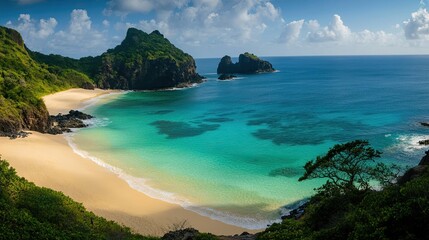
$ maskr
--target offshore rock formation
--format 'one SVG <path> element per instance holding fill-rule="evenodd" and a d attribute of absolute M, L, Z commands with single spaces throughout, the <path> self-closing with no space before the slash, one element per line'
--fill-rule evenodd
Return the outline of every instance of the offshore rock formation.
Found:
<path fill-rule="evenodd" d="M 230 56 L 224 56 L 221 60 L 218 66 L 217 71 L 218 74 L 230 74 L 234 73 L 249 74 L 267 72 L 272 72 L 276 70 L 272 66 L 272 64 L 267 61 L 262 60 L 253 54 L 247 52 L 239 55 L 239 60 L 237 63 L 233 63 Z"/>

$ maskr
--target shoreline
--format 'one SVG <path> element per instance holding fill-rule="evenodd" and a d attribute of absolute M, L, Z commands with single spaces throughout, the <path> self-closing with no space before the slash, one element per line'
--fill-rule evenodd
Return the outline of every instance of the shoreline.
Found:
<path fill-rule="evenodd" d="M 76 154 L 68 142 L 65 135 L 50 135 L 34 132 L 26 138 L 11 140 L 7 138 L 0 138 L 0 152 L 2 159 L 6 159 L 19 175 L 38 185 L 60 191 L 81 203 L 89 210 L 96 214 L 129 227 L 134 231 L 146 235 L 161 235 L 179 225 L 186 222 L 186 226 L 193 227 L 202 232 L 208 232 L 218 235 L 228 235 L 239 234 L 244 231 L 253 232 L 257 231 L 242 228 L 224 223 L 198 214 L 190 210 L 185 209 L 178 205 L 152 198 L 133 188 L 116 174 L 88 159 Z M 66 91 L 48 95 L 43 98 L 50 114 L 66 113 L 72 109 L 83 109 L 108 95 L 123 92 L 116 90 L 95 90 L 71 89 Z"/>

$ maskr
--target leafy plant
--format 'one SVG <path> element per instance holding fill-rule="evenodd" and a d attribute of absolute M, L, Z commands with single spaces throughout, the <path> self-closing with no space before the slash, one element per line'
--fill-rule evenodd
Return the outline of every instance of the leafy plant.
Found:
<path fill-rule="evenodd" d="M 398 169 L 398 166 L 388 167 L 382 163 L 374 164 L 376 158 L 380 158 L 381 152 L 372 148 L 367 141 L 361 140 L 357 140 L 342 144 L 337 144 L 328 151 L 326 155 L 317 157 L 316 160 L 312 160 L 306 163 L 304 167 L 305 171 L 304 175 L 298 179 L 300 181 L 317 178 L 326 178 L 327 182 L 318 191 L 331 191 L 334 189 L 339 189 L 343 191 L 364 190 L 368 190 L 371 186 L 370 181 L 375 180 L 379 180 L 384 184 L 391 182 L 398 176 L 392 172 L 392 168 Z"/>

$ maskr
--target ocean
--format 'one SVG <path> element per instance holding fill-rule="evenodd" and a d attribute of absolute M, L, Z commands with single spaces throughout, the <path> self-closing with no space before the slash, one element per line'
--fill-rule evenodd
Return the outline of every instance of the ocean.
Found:
<path fill-rule="evenodd" d="M 368 140 L 373 147 L 383 152 L 381 161 L 406 166 L 417 164 L 427 148 L 418 144 L 418 140 L 429 139 L 429 128 L 421 126 L 419 122 L 429 121 L 429 56 L 337 56 L 333 57 L 267 57 L 263 59 L 272 63 L 277 72 L 238 76 L 237 80 L 217 81 L 216 67 L 220 59 L 196 59 L 198 73 L 207 77 L 206 82 L 192 88 L 176 90 L 129 92 L 104 98 L 84 110 L 96 117 L 89 128 L 76 131 L 66 137 L 76 152 L 108 168 L 126 181 L 130 186 L 151 196 L 165 201 L 179 204 L 185 208 L 224 222 L 252 229 L 258 229 L 279 220 L 280 216 L 301 201 L 312 195 L 315 188 L 323 184 L 324 180 L 298 181 L 303 172 L 303 165 L 308 161 L 327 152 L 334 144 L 360 139 Z"/>

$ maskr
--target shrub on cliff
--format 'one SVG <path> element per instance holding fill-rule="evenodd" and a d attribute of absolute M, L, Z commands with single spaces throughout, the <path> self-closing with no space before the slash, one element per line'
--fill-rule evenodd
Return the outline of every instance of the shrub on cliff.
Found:
<path fill-rule="evenodd" d="M 14 133 L 22 129 L 34 130 L 44 132 L 48 126 L 48 113 L 44 104 L 40 97 L 47 94 L 73 87 L 83 87 L 93 83 L 90 79 L 83 74 L 71 69 L 52 68 L 44 64 L 40 64 L 33 60 L 30 56 L 19 33 L 14 30 L 0 26 L 0 46 L 2 46 L 0 52 L 0 135 L 5 135 Z"/>

